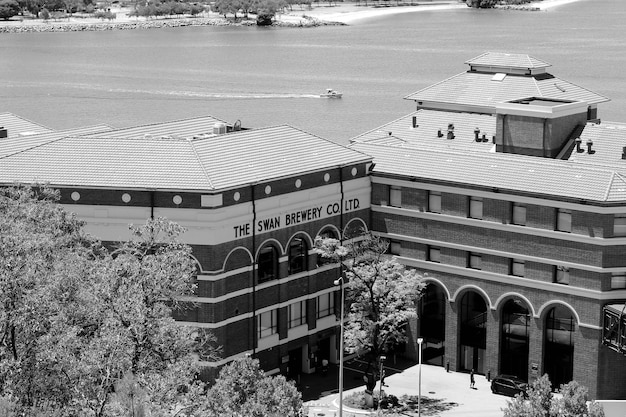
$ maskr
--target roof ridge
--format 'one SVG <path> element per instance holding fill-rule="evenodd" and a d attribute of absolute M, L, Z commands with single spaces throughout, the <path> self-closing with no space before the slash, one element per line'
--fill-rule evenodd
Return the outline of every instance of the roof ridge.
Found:
<path fill-rule="evenodd" d="M 415 100 L 408 97 L 422 92 L 427 90 L 444 83 L 452 79 L 460 76 L 469 72 L 471 71 L 463 71 L 438 82 L 425 87 L 419 90 L 409 94 L 402 99 L 404 99 Z"/>
<path fill-rule="evenodd" d="M 4 159 L 39 148 L 68 138 L 81 138 L 80 136 L 66 135 L 67 136 L 62 136 L 58 138 L 48 140 L 43 143 L 40 143 L 24 149 L 3 155 L 0 154 L 0 159 Z M 52 133 L 51 131 L 47 133 Z"/>
<path fill-rule="evenodd" d="M 626 178 L 620 173 L 616 171 L 613 171 L 613 175 L 610 182 L 609 183 L 605 192 L 604 197 L 605 201 L 607 201 L 611 193 L 611 190 L 616 179 L 616 177 L 620 179 L 626 186 Z"/>
<path fill-rule="evenodd" d="M 211 178 L 207 170 L 202 162 L 200 157 L 196 149 L 194 142 L 186 140 L 193 152 L 199 165 L 207 180 L 211 189 L 215 190 L 216 187 L 215 187 Z"/>

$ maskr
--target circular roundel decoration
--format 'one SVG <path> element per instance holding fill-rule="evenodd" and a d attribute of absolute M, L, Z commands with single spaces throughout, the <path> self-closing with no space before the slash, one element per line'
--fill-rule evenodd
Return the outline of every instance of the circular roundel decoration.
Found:
<path fill-rule="evenodd" d="M 131 195 L 127 193 L 124 193 L 122 196 L 122 201 L 125 203 L 129 203 L 131 200 Z"/>
<path fill-rule="evenodd" d="M 296 188 L 300 188 L 302 184 L 302 183 L 301 179 L 297 179 L 295 183 Z"/>
<path fill-rule="evenodd" d="M 358 171 L 359 170 L 355 167 L 353 167 L 351 171 L 351 173 L 353 177 L 357 175 Z"/>
<path fill-rule="evenodd" d="M 73 201 L 77 201 L 79 200 L 81 196 L 80 197 L 80 193 L 75 191 L 76 192 L 72 192 L 71 197 Z"/>
<path fill-rule="evenodd" d="M 179 205 L 181 204 L 183 200 L 181 196 L 179 195 L 175 195 L 173 198 L 173 203 L 177 205 Z"/>
<path fill-rule="evenodd" d="M 330 175 L 329 173 L 325 173 L 324 176 L 324 181 L 327 182 L 330 180 Z"/>
<path fill-rule="evenodd" d="M 265 188 L 265 194 L 268 195 L 270 194 L 272 190 L 270 185 L 267 185 Z"/>
<path fill-rule="evenodd" d="M 235 192 L 233 196 L 234 201 L 239 201 L 241 197 L 240 192 Z"/>

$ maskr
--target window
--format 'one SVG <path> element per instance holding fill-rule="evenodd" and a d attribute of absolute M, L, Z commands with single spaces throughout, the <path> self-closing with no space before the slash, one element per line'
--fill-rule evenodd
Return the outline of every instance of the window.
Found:
<path fill-rule="evenodd" d="M 560 284 L 567 285 L 569 284 L 569 268 L 561 266 L 557 266 L 556 268 L 555 275 L 555 282 Z"/>
<path fill-rule="evenodd" d="M 317 308 L 316 315 L 318 319 L 329 316 L 334 314 L 334 291 L 317 297 Z"/>
<path fill-rule="evenodd" d="M 616 272 L 618 273 L 613 273 L 611 279 L 611 289 L 626 289 L 626 272 Z"/>
<path fill-rule="evenodd" d="M 468 264 L 469 268 L 476 269 L 481 269 L 482 259 L 481 254 L 471 253 L 469 255 L 469 260 Z"/>
<path fill-rule="evenodd" d="M 301 325 L 306 324 L 306 301 L 301 301 L 291 304 L 289 307 L 289 328 L 293 328 Z"/>
<path fill-rule="evenodd" d="M 557 216 L 557 230 L 564 232 L 571 232 L 571 210 L 558 209 Z"/>
<path fill-rule="evenodd" d="M 526 207 L 523 205 L 517 203 L 513 203 L 512 208 L 512 223 L 516 225 L 526 226 Z"/>
<path fill-rule="evenodd" d="M 482 198 L 474 197 L 470 197 L 469 202 L 469 217 L 475 219 L 482 219 L 483 217 L 483 202 Z"/>
<path fill-rule="evenodd" d="M 290 243 L 288 252 L 289 264 L 289 274 L 294 274 L 308 270 L 307 269 L 307 265 L 308 249 L 305 241 L 301 238 L 295 237 Z"/>
<path fill-rule="evenodd" d="M 277 316 L 277 310 L 273 310 L 262 313 L 258 316 L 258 338 L 261 339 L 272 335 L 277 333 L 278 329 Z"/>
<path fill-rule="evenodd" d="M 440 248 L 436 247 L 434 247 L 428 246 L 427 261 L 439 263 L 440 261 Z"/>
<path fill-rule="evenodd" d="M 441 197 L 442 197 L 440 192 L 430 191 L 429 190 L 428 201 L 428 209 L 427 211 L 435 213 L 441 213 Z"/>
<path fill-rule="evenodd" d="M 259 254 L 258 265 L 258 283 L 266 282 L 273 279 L 277 278 L 278 262 L 278 257 L 277 250 L 272 246 L 267 246 L 262 248 Z"/>
<path fill-rule="evenodd" d="M 401 207 L 402 201 L 402 196 L 401 187 L 391 186 L 389 190 L 389 196 L 390 206 L 399 207 Z"/>
<path fill-rule="evenodd" d="M 615 214 L 614 219 L 614 225 L 613 236 L 618 237 L 622 237 L 626 236 L 626 214 Z"/>
<path fill-rule="evenodd" d="M 402 246 L 400 241 L 391 240 L 389 244 L 389 253 L 393 255 L 400 255 L 401 250 Z"/>
<path fill-rule="evenodd" d="M 522 277 L 525 275 L 525 261 L 516 259 L 512 259 L 511 261 L 510 270 L 510 275 Z"/>

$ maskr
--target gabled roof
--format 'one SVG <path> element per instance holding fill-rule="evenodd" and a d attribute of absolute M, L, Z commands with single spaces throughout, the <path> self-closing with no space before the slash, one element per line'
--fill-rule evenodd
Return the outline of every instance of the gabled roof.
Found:
<path fill-rule="evenodd" d="M 497 52 L 486 52 L 478 56 L 465 62 L 467 64 L 471 66 L 475 66 L 510 69 L 512 68 L 523 69 L 534 69 L 550 67 L 551 64 L 528 55 L 524 54 L 503 53 Z"/>
<path fill-rule="evenodd" d="M 0 127 L 7 129 L 8 137 L 24 136 L 33 134 L 53 132 L 53 130 L 42 125 L 30 121 L 24 118 L 8 112 L 0 113 Z"/>
<path fill-rule="evenodd" d="M 63 138 L 69 136 L 77 136 L 89 134 L 106 132 L 111 130 L 112 128 L 103 124 L 94 126 L 58 131 L 54 131 L 50 133 L 43 133 L 32 135 L 22 136 L 24 137 L 16 136 L 10 137 L 6 139 L 0 139 L 0 159 L 13 154 Z"/>
<path fill-rule="evenodd" d="M 176 137 L 163 138 L 147 137 L 110 137 L 106 134 L 83 137 L 66 137 L 1 159 L 0 183 L 27 182 L 45 182 L 55 186 L 101 187 L 122 189 L 129 188 L 198 191 L 216 191 L 274 179 L 303 174 L 355 163 L 368 162 L 371 158 L 354 150 L 320 138 L 289 126 L 277 126 L 266 128 L 191 139 Z"/>
<path fill-rule="evenodd" d="M 420 101 L 493 108 L 498 103 L 528 97 L 545 97 L 554 99 L 586 102 L 591 105 L 609 101 L 607 98 L 571 83 L 547 74 L 538 77 L 517 75 L 508 75 L 499 81 L 493 79 L 493 74 L 477 72 L 464 72 L 450 78 L 406 96 L 405 99 Z"/>
<path fill-rule="evenodd" d="M 356 143 L 351 146 L 356 150 L 373 156 L 375 165 L 374 172 L 390 175 L 396 175 L 440 184 L 474 186 L 497 189 L 501 192 L 527 193 L 539 196 L 547 196 L 603 202 L 623 202 L 626 198 L 626 182 L 624 173 L 614 169 L 588 166 L 565 161 L 510 154 L 498 154 L 436 150 L 427 150 L 412 148 L 383 146 L 364 143 Z"/>

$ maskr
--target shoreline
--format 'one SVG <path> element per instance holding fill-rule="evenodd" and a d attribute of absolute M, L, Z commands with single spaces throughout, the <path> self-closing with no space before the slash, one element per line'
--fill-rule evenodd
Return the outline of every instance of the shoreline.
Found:
<path fill-rule="evenodd" d="M 156 19 L 132 18 L 127 16 L 127 10 L 119 9 L 113 9 L 117 16 L 115 20 L 105 21 L 91 17 L 74 17 L 58 21 L 24 20 L 0 21 L 0 33 L 62 32 L 83 31 L 96 31 L 146 29 L 173 27 L 200 26 L 256 26 L 255 18 L 246 19 L 242 18 L 236 21 L 231 20 L 210 12 L 203 17 L 187 17 Z M 435 1 L 418 1 L 417 5 L 403 6 L 363 6 L 352 3 L 348 4 L 340 3 L 334 6 L 317 5 L 309 10 L 294 10 L 283 13 L 277 15 L 272 26 L 279 27 L 309 27 L 357 24 L 366 20 L 399 14 L 422 12 L 428 12 L 468 8 L 464 1 L 456 0 Z M 517 6 L 501 6 L 500 9 L 536 11 L 545 11 L 549 9 L 584 0 L 544 0 Z"/>

